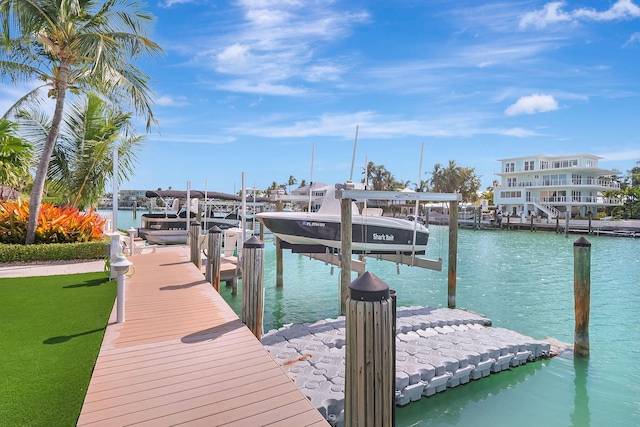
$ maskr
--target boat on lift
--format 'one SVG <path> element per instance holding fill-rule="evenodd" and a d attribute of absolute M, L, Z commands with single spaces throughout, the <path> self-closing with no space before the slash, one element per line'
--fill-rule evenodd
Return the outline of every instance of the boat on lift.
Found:
<path fill-rule="evenodd" d="M 215 192 L 206 192 L 191 190 L 187 208 L 187 192 L 176 190 L 159 190 L 155 191 L 147 191 L 145 195 L 152 201 L 150 211 L 141 216 L 141 225 L 138 231 L 138 235 L 152 244 L 182 244 L 187 242 L 187 232 L 188 224 L 199 218 L 202 230 L 207 230 L 214 226 L 224 230 L 243 227 L 252 228 L 249 222 L 251 214 L 246 215 L 247 221 L 241 221 L 242 217 L 240 212 L 241 196 L 231 194 Z M 264 204 L 265 198 L 246 203 L 251 209 Z M 164 202 L 158 207 L 157 198 Z M 171 205 L 164 200 L 172 200 Z"/>
<path fill-rule="evenodd" d="M 256 214 L 256 218 L 277 237 L 281 239 L 281 247 L 290 249 L 294 252 L 305 253 L 337 252 L 341 247 L 341 223 L 340 202 L 335 196 L 336 187 L 328 186 L 318 212 L 263 212 Z M 393 254 L 397 253 L 421 255 L 425 253 L 429 235 L 428 228 L 416 221 L 382 216 L 382 208 L 364 208 L 362 213 L 354 202 L 352 208 L 352 252 L 363 254 Z"/>

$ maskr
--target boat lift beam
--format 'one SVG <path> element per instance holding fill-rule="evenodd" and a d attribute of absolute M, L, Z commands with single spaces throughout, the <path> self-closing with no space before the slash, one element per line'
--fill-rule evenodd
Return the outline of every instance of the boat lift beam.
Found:
<path fill-rule="evenodd" d="M 433 201 L 448 202 L 450 207 L 449 232 L 448 277 L 448 308 L 455 308 L 457 257 L 458 213 L 458 203 L 462 201 L 462 196 L 458 193 L 443 193 L 415 192 L 411 193 L 396 191 L 384 191 L 356 190 L 353 183 L 349 181 L 344 184 L 336 184 L 335 197 L 340 200 L 344 209 L 341 209 L 341 226 L 343 231 L 347 230 L 350 234 L 352 224 L 351 211 L 351 200 L 396 200 Z M 351 273 L 351 262 L 345 262 L 341 274 L 341 290 L 340 313 L 345 315 L 346 307 L 346 300 Z M 351 253 L 351 235 L 342 236 L 342 253 Z M 442 271 L 442 259 L 438 261 L 425 260 L 425 268 L 440 267 L 433 270 Z M 418 260 L 415 256 L 411 256 L 412 266 Z M 389 260 L 394 262 L 396 258 L 391 255 Z"/>
<path fill-rule="evenodd" d="M 437 271 L 442 271 L 443 260 L 440 256 L 438 260 L 434 260 L 423 258 L 419 258 L 414 256 L 408 255 L 404 255 L 400 253 L 396 255 L 390 254 L 371 254 L 366 256 L 372 257 L 377 260 L 380 260 L 394 262 L 397 264 L 400 264 L 419 267 Z"/>
<path fill-rule="evenodd" d="M 379 200 L 403 200 L 439 202 L 462 202 L 462 197 L 460 193 L 444 193 L 422 192 L 379 191 L 369 190 L 351 189 L 349 183 L 345 184 L 336 184 L 335 198 L 339 199 L 366 200 L 370 199 Z"/>

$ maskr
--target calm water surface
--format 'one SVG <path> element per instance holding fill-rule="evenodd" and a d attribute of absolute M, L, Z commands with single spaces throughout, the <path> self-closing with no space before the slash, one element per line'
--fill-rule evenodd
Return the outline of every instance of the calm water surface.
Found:
<path fill-rule="evenodd" d="M 472 426 L 533 425 L 586 427 L 591 426 L 640 426 L 640 239 L 586 236 L 592 244 L 590 337 L 591 359 L 574 361 L 572 356 L 563 356 L 530 364 L 452 389 L 397 410 L 396 426 Z M 515 330 L 538 339 L 550 337 L 572 344 L 574 323 L 573 300 L 573 243 L 579 236 L 544 232 L 512 231 L 480 231 L 463 229 L 459 231 L 457 286 L 457 306 L 481 313 L 492 319 L 494 325 Z M 338 316 L 339 270 L 328 265 L 285 251 L 283 289 L 275 289 L 275 253 L 273 242 L 267 240 L 265 272 L 265 331 L 285 324 L 309 322 Z M 398 305 L 424 305 L 445 307 L 447 299 L 447 272 L 448 231 L 446 227 L 432 226 L 427 258 L 445 258 L 442 273 L 369 259 L 367 269 L 386 282 L 397 291 Z M 239 313 L 241 296 L 231 296 L 230 288 L 222 288 L 223 297 Z M 131 212 L 124 212 L 118 222 L 128 226 L 126 215 L 131 219 Z"/>

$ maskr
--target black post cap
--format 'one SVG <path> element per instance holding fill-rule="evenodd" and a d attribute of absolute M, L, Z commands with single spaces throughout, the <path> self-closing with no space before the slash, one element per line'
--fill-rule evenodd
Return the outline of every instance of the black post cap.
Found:
<path fill-rule="evenodd" d="M 591 245 L 591 243 L 584 237 L 580 237 L 579 239 L 574 242 L 574 246 L 585 247 L 590 247 Z"/>
<path fill-rule="evenodd" d="M 370 272 L 365 272 L 365 273 L 353 281 L 349 286 L 350 296 L 352 300 L 369 301 L 382 301 L 388 299 L 390 296 L 389 286 L 379 278 Z"/>
<path fill-rule="evenodd" d="M 221 233 L 222 231 L 219 227 L 214 225 L 214 226 L 209 229 L 208 232 L 211 233 Z"/>
<path fill-rule="evenodd" d="M 264 242 L 263 242 L 255 236 L 252 236 L 244 243 L 243 247 L 246 248 L 264 248 Z"/>
<path fill-rule="evenodd" d="M 196 221 L 198 220 L 193 220 L 190 224 L 190 226 L 200 225 L 200 222 Z"/>

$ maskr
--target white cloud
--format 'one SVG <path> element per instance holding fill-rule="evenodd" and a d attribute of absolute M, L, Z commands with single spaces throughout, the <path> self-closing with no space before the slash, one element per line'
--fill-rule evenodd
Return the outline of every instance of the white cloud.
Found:
<path fill-rule="evenodd" d="M 636 43 L 640 43 L 640 32 L 635 32 L 637 33 L 633 33 L 629 39 L 623 46 L 624 47 L 626 47 L 632 44 Z"/>
<path fill-rule="evenodd" d="M 550 95 L 534 94 L 530 96 L 523 96 L 515 103 L 510 106 L 505 110 L 505 114 L 509 116 L 524 114 L 533 114 L 543 112 L 553 111 L 558 109 L 558 105 L 555 99 Z"/>
<path fill-rule="evenodd" d="M 640 18 L 640 7 L 634 4 L 632 0 L 617 0 L 608 10 L 600 11 L 590 8 L 582 8 L 571 11 L 566 11 L 562 8 L 567 4 L 563 1 L 558 1 L 550 2 L 544 5 L 543 9 L 527 13 L 521 17 L 519 25 L 521 29 L 529 27 L 542 28 L 551 25 L 563 22 L 578 22 L 582 20 L 601 21 L 608 21 Z"/>
<path fill-rule="evenodd" d="M 573 14 L 578 18 L 583 18 L 598 21 L 606 21 L 627 19 L 631 19 L 640 17 L 640 8 L 634 4 L 632 0 L 619 0 L 606 11 L 600 12 L 596 11 L 593 9 L 584 8 L 576 10 Z"/>
<path fill-rule="evenodd" d="M 571 15 L 561 10 L 561 7 L 564 6 L 564 2 L 551 2 L 544 5 L 542 10 L 526 13 L 521 19 L 519 24 L 520 28 L 525 28 L 531 26 L 538 28 L 543 28 L 548 25 L 572 20 Z"/>
<path fill-rule="evenodd" d="M 163 2 L 160 2 L 159 6 L 161 7 L 168 8 L 175 6 L 173 5 L 192 3 L 195 1 L 193 0 L 167 0 Z"/>
<path fill-rule="evenodd" d="M 157 96 L 154 100 L 156 105 L 163 106 L 168 106 L 181 107 L 186 106 L 190 104 L 185 96 L 172 97 L 165 95 Z"/>
<path fill-rule="evenodd" d="M 486 125 L 487 116 L 466 113 L 458 115 L 447 114 L 443 117 L 415 118 L 403 118 L 392 115 L 385 115 L 370 111 L 362 111 L 354 113 L 329 113 L 308 119 L 289 122 L 288 118 L 276 117 L 259 122 L 246 123 L 227 130 L 231 134 L 253 135 L 262 137 L 279 138 L 337 137 L 349 140 L 353 138 L 356 125 L 359 125 L 359 138 L 390 139 L 408 137 L 446 137 L 467 138 L 480 135 L 496 135 L 520 137 L 537 136 L 541 134 L 533 131 L 521 128 L 504 129 Z"/>
<path fill-rule="evenodd" d="M 640 157 L 640 150 L 636 149 L 632 149 L 630 150 L 616 151 L 603 153 L 599 153 L 598 156 L 603 157 L 603 161 L 621 161 L 632 160 L 637 161 Z"/>
<path fill-rule="evenodd" d="M 285 85 L 274 84 L 266 82 L 257 82 L 245 80 L 236 80 L 225 83 L 217 84 L 215 88 L 235 92 L 282 96 L 301 96 L 307 94 L 307 90 L 303 88 L 297 88 Z"/>
<path fill-rule="evenodd" d="M 197 60 L 234 80 L 242 79 L 248 84 L 238 85 L 237 81 L 221 85 L 230 91 L 237 87 L 240 92 L 271 94 L 274 90 L 280 95 L 298 95 L 310 89 L 293 89 L 292 81 L 308 82 L 337 81 L 347 67 L 333 65 L 341 61 L 322 56 L 321 52 L 326 52 L 324 46 L 349 35 L 353 26 L 369 19 L 366 12 L 338 10 L 332 2 L 318 2 L 255 0 L 240 0 L 237 4 L 242 17 L 241 21 L 233 26 L 236 30 L 211 43 L 216 49 L 202 50 L 197 56 Z M 255 92 L 265 88 L 267 92 Z"/>
<path fill-rule="evenodd" d="M 147 139 L 147 141 L 152 142 L 177 143 L 183 144 L 190 143 L 215 144 L 226 144 L 234 142 L 237 139 L 231 136 L 186 134 L 150 134 Z"/>
<path fill-rule="evenodd" d="M 519 138 L 535 136 L 539 136 L 540 134 L 536 132 L 518 127 L 517 128 L 513 128 L 507 129 L 501 132 L 503 135 L 510 136 L 518 137 Z"/>

